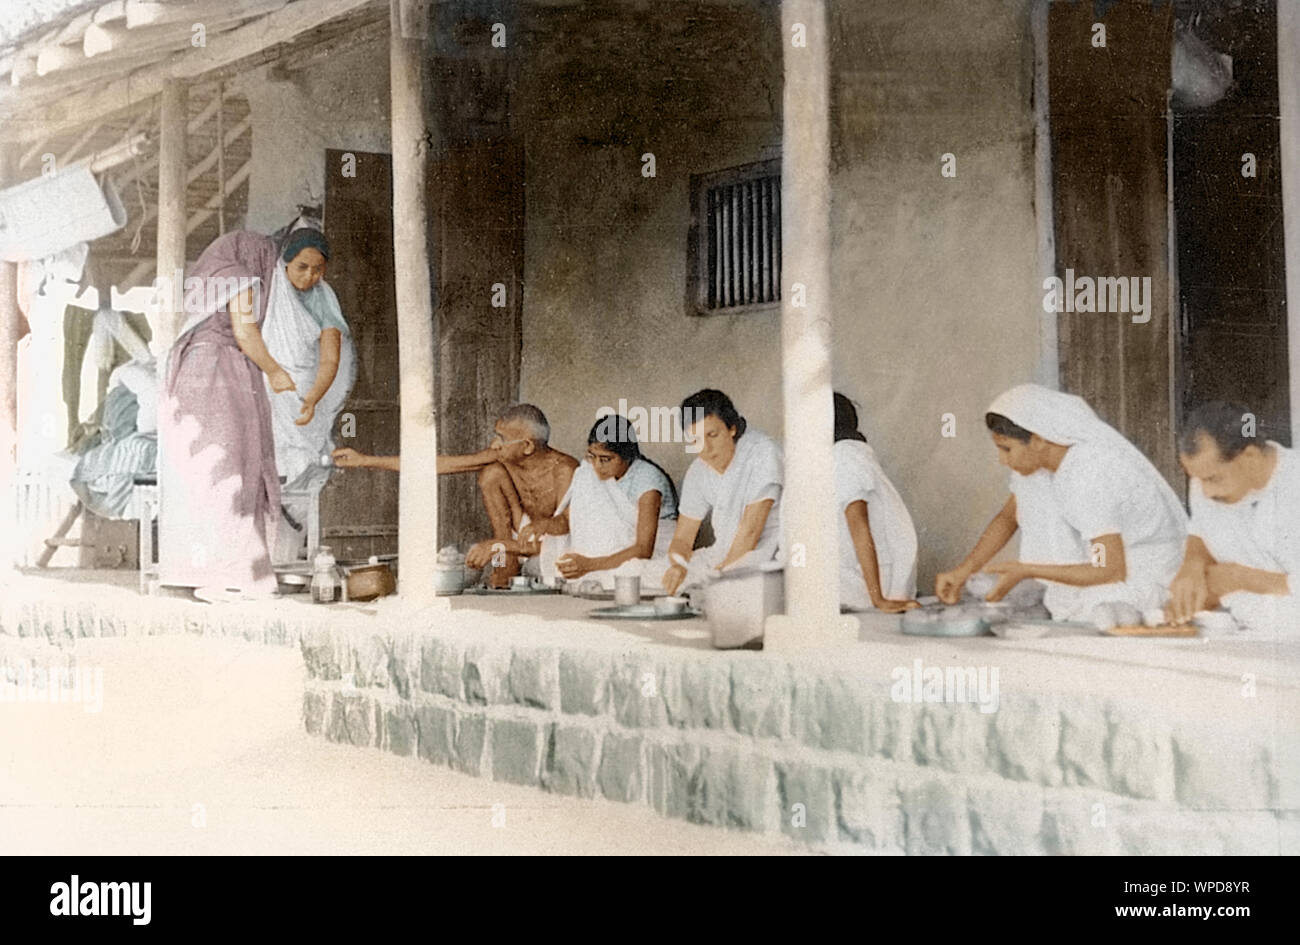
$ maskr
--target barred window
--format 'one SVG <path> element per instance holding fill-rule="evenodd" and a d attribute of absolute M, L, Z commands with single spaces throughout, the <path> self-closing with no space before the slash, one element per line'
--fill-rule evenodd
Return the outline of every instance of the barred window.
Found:
<path fill-rule="evenodd" d="M 781 255 L 781 193 L 780 160 L 771 160 L 692 177 L 692 219 L 688 251 L 689 269 L 688 307 L 695 314 L 739 312 L 774 306 L 780 301 Z"/>

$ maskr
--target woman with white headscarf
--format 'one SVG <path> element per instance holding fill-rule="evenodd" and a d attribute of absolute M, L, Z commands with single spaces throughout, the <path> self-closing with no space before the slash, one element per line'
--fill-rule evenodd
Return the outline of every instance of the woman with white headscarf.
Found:
<path fill-rule="evenodd" d="M 1097 605 L 1121 603 L 1140 612 L 1162 606 L 1168 585 L 1180 563 L 1188 522 L 1181 504 L 1166 481 L 1144 455 L 1118 431 L 1101 421 L 1083 399 L 1029 383 L 1008 390 L 991 404 L 985 418 L 1002 464 L 1011 469 L 1011 496 L 961 565 L 936 579 L 936 593 L 944 602 L 955 603 L 967 579 L 987 564 L 1018 530 L 1022 532 L 1020 561 L 998 563 L 986 569 L 999 577 L 987 600 L 998 601 L 1022 581 L 1034 578 L 1047 584 L 1044 601 L 1054 620 L 1105 620 Z"/>

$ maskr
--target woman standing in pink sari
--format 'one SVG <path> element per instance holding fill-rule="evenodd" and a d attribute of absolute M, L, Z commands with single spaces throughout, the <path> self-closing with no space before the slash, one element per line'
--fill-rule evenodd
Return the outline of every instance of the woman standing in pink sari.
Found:
<path fill-rule="evenodd" d="M 252 597 L 275 593 L 276 583 L 269 552 L 280 512 L 280 493 L 267 387 L 280 396 L 297 388 L 288 372 L 270 355 L 260 332 L 280 255 L 273 238 L 238 230 L 217 239 L 205 250 L 186 278 L 186 323 L 170 354 L 159 410 L 160 485 L 159 550 L 161 584 L 200 587 L 199 597 L 226 596 L 232 590 Z M 295 288 L 305 292 L 321 280 L 329 250 L 323 236 L 314 231 L 297 239 L 288 272 Z"/>

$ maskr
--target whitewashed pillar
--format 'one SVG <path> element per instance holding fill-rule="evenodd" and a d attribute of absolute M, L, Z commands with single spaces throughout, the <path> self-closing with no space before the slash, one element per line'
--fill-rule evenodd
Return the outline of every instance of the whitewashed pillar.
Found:
<path fill-rule="evenodd" d="M 0 262 L 0 501 L 8 501 L 8 489 L 16 469 L 17 422 L 17 348 L 19 340 L 20 314 L 17 293 L 17 268 L 15 263 Z M 11 146 L 0 146 L 0 188 L 12 186 L 17 182 L 13 176 L 17 162 Z"/>
<path fill-rule="evenodd" d="M 438 538 L 438 505 L 436 413 L 437 401 L 433 295 L 430 266 L 426 177 L 429 143 L 424 75 L 429 0 L 390 0 L 390 57 L 394 243 L 399 343 L 400 385 L 399 592 L 404 600 L 416 604 L 432 603 Z"/>
<path fill-rule="evenodd" d="M 853 632 L 840 617 L 832 449 L 833 442 L 829 96 L 830 52 L 825 0 L 783 0 L 782 11 L 784 66 L 782 194 L 782 285 L 781 318 L 785 480 L 782 502 L 782 540 L 787 560 L 785 575 L 786 618 L 769 621 L 764 648 L 780 649 L 852 642 Z"/>
<path fill-rule="evenodd" d="M 156 264 L 157 284 L 166 290 L 159 293 L 157 323 L 151 327 L 153 334 L 152 348 L 157 357 L 160 371 L 164 370 L 167 354 L 183 323 L 184 313 L 177 304 L 182 297 L 181 288 L 183 284 L 174 282 L 178 276 L 182 279 L 186 261 L 186 206 L 188 89 L 180 80 L 169 80 L 164 86 L 161 96 L 158 213 Z"/>

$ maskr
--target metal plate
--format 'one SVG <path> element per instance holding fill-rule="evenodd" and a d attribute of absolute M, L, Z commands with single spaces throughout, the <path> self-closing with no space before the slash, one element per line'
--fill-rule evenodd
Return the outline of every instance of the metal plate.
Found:
<path fill-rule="evenodd" d="M 557 588 L 531 586 L 527 588 L 519 589 L 513 587 L 500 589 L 491 588 L 480 585 L 464 588 L 462 593 L 467 595 L 486 596 L 518 596 L 541 595 L 551 595 L 561 593 Z"/>
<path fill-rule="evenodd" d="M 680 620 L 694 618 L 702 615 L 701 611 L 689 607 L 681 612 L 669 614 L 661 614 L 657 612 L 652 604 L 640 604 L 631 606 L 619 606 L 596 608 L 588 613 L 589 617 L 604 619 L 627 619 L 644 621 L 657 620 Z"/>

